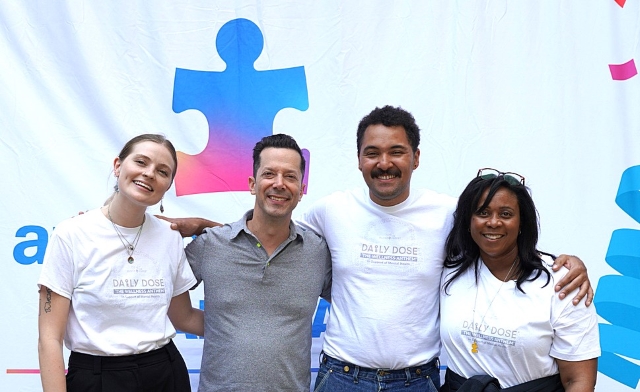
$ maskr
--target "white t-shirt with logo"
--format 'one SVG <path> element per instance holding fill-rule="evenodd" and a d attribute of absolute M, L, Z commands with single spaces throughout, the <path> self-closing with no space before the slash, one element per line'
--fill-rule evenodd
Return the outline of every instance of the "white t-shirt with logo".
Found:
<path fill-rule="evenodd" d="M 455 198 L 427 190 L 412 190 L 407 200 L 395 206 L 385 207 L 376 204 L 370 199 L 367 188 L 334 193 L 314 204 L 298 223 L 324 236 L 331 251 L 333 275 L 330 312 L 325 333 L 323 350 L 329 356 L 364 367 L 397 369 L 424 364 L 438 356 L 440 351 L 438 315 L 439 305 L 439 286 L 444 257 L 444 243 L 452 225 L 452 215 L 456 202 Z"/>
<path fill-rule="evenodd" d="M 576 306 L 571 303 L 571 295 L 561 301 L 554 289 L 555 284 L 568 272 L 564 267 L 557 273 L 548 268 L 552 278 L 544 288 L 547 274 L 543 274 L 535 281 L 522 283 L 523 293 L 516 288 L 515 281 L 504 282 L 496 278 L 480 260 L 480 272 L 477 287 L 474 268 L 469 268 L 447 288 L 448 295 L 441 291 L 441 340 L 449 359 L 448 368 L 466 378 L 476 375 L 490 375 L 497 378 L 503 388 L 559 373 L 555 358 L 568 361 L 579 361 L 599 357 L 600 351 L 597 318 L 594 306 L 586 307 L 583 301 Z M 444 283 L 452 269 L 445 269 L 442 278 Z M 553 264 L 551 258 L 543 255 L 543 263 Z M 474 339 L 477 343 L 477 353 L 471 352 Z"/>
<path fill-rule="evenodd" d="M 61 223 L 55 229 L 49 240 L 38 285 L 44 285 L 56 293 L 71 300 L 71 306 L 64 341 L 69 350 L 94 355 L 128 355 L 146 352 L 165 346 L 176 332 L 167 315 L 168 306 L 173 297 L 183 293 L 195 285 L 196 280 L 186 260 L 183 240 L 178 232 L 170 229 L 169 224 L 147 213 L 140 237 L 133 253 L 134 263 L 127 263 L 129 257 L 112 224 L 97 208 Z M 139 228 L 117 227 L 129 242 L 133 242 Z"/>

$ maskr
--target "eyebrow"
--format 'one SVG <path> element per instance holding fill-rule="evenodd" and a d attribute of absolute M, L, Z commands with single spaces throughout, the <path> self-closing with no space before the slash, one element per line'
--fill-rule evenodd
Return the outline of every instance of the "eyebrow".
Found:
<path fill-rule="evenodd" d="M 137 154 L 133 154 L 133 158 L 143 158 L 147 160 L 151 161 L 152 159 L 144 154 L 140 153 L 135 153 Z M 173 172 L 173 168 L 171 167 L 172 166 L 165 163 L 161 162 L 157 164 L 159 165 L 158 166 L 166 167 L 167 168 L 172 172 Z"/>
<path fill-rule="evenodd" d="M 284 174 L 290 174 L 292 173 L 298 175 L 300 172 L 299 168 L 297 169 L 290 169 L 282 170 Z M 278 169 L 266 166 L 263 169 L 262 167 L 261 173 L 264 173 L 265 171 L 278 172 Z"/>
<path fill-rule="evenodd" d="M 400 144 L 398 145 L 393 145 L 388 148 L 389 150 L 396 149 L 401 149 L 406 150 L 410 149 L 410 146 Z M 373 149 L 379 150 L 382 149 L 380 146 L 371 145 L 367 145 L 362 148 L 363 151 Z"/>

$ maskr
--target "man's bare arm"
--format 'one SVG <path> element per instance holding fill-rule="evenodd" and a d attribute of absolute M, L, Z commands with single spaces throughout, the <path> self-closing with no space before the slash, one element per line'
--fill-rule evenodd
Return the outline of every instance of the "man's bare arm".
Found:
<path fill-rule="evenodd" d="M 222 226 L 222 224 L 217 222 L 212 221 L 202 218 L 195 217 L 179 218 L 171 218 L 159 215 L 156 215 L 157 218 L 167 221 L 171 223 L 171 229 L 179 231 L 182 237 L 191 237 L 195 235 L 200 235 L 207 228 L 219 226 Z"/>

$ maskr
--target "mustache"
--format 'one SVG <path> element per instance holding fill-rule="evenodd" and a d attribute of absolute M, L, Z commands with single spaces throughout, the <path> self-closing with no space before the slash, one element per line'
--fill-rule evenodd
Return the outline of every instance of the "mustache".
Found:
<path fill-rule="evenodd" d="M 374 168 L 371 172 L 371 177 L 375 178 L 384 175 L 390 175 L 395 176 L 399 178 L 401 177 L 401 171 L 396 168 L 392 168 L 387 170 L 382 170 L 378 168 Z"/>

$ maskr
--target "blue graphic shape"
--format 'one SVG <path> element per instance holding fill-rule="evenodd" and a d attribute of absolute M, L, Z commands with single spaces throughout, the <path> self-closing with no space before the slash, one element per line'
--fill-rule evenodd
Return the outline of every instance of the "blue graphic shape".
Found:
<path fill-rule="evenodd" d="M 640 367 L 626 358 L 640 360 L 640 293 L 640 231 L 631 229 L 618 229 L 613 232 L 605 259 L 608 264 L 622 275 L 608 275 L 600 278 L 594 301 L 598 314 L 611 324 L 599 323 L 602 354 L 598 362 L 598 371 L 631 388 L 636 388 L 640 379 Z M 633 166 L 623 172 L 615 201 L 617 205 L 640 224 L 640 166 Z"/>
<path fill-rule="evenodd" d="M 638 166 L 634 166 L 627 169 L 623 172 L 617 195 L 615 200 L 617 205 L 637 222 L 640 223 L 640 165 Z"/>
<path fill-rule="evenodd" d="M 28 225 L 18 229 L 15 236 L 25 238 L 31 234 L 36 235 L 35 239 L 26 240 L 19 243 L 13 248 L 13 256 L 15 261 L 23 265 L 27 265 L 35 263 L 42 264 L 49 237 L 46 229 L 40 226 Z M 28 249 L 32 249 L 36 249 L 30 257 Z"/>
<path fill-rule="evenodd" d="M 638 302 L 638 298 L 640 298 L 640 281 L 632 277 L 616 275 L 608 275 L 603 277 L 599 280 L 598 287 L 598 291 L 594 302 L 599 315 L 615 326 L 627 328 L 633 331 L 640 332 L 640 308 Z M 635 348 L 640 349 L 640 340 L 639 340 Z M 640 350 L 637 355 L 640 356 Z"/>
<path fill-rule="evenodd" d="M 613 232 L 611 238 L 606 257 L 607 264 L 622 274 L 636 279 L 640 279 L 640 231 L 629 229 L 618 229 Z M 636 280 L 636 284 L 640 283 Z"/>
<path fill-rule="evenodd" d="M 601 356 L 598 361 L 598 371 L 633 389 L 640 378 L 640 367 L 627 360 L 607 351 L 603 351 Z"/>
<path fill-rule="evenodd" d="M 216 47 L 219 54 L 226 64 L 226 69 L 222 72 L 204 71 L 176 68 L 173 98 L 173 112 L 180 113 L 191 108 L 204 114 L 208 123 L 208 143 L 198 155 L 178 154 L 178 168 L 175 182 L 177 196 L 202 193 L 248 190 L 248 177 L 252 175 L 252 150 L 256 142 L 265 136 L 273 134 L 273 122 L 277 113 L 284 108 L 293 108 L 304 111 L 309 105 L 304 67 L 259 71 L 253 67 L 264 46 L 263 34 L 256 24 L 246 19 L 236 19 L 225 23 L 217 34 Z M 308 170 L 305 170 L 305 186 L 308 182 Z M 309 153 L 305 150 L 303 154 L 309 162 Z"/>
<path fill-rule="evenodd" d="M 312 324 L 312 337 L 317 338 L 321 336 L 321 333 L 326 331 L 325 317 L 330 308 L 330 303 L 323 299 L 320 299 L 316 311 Z"/>

